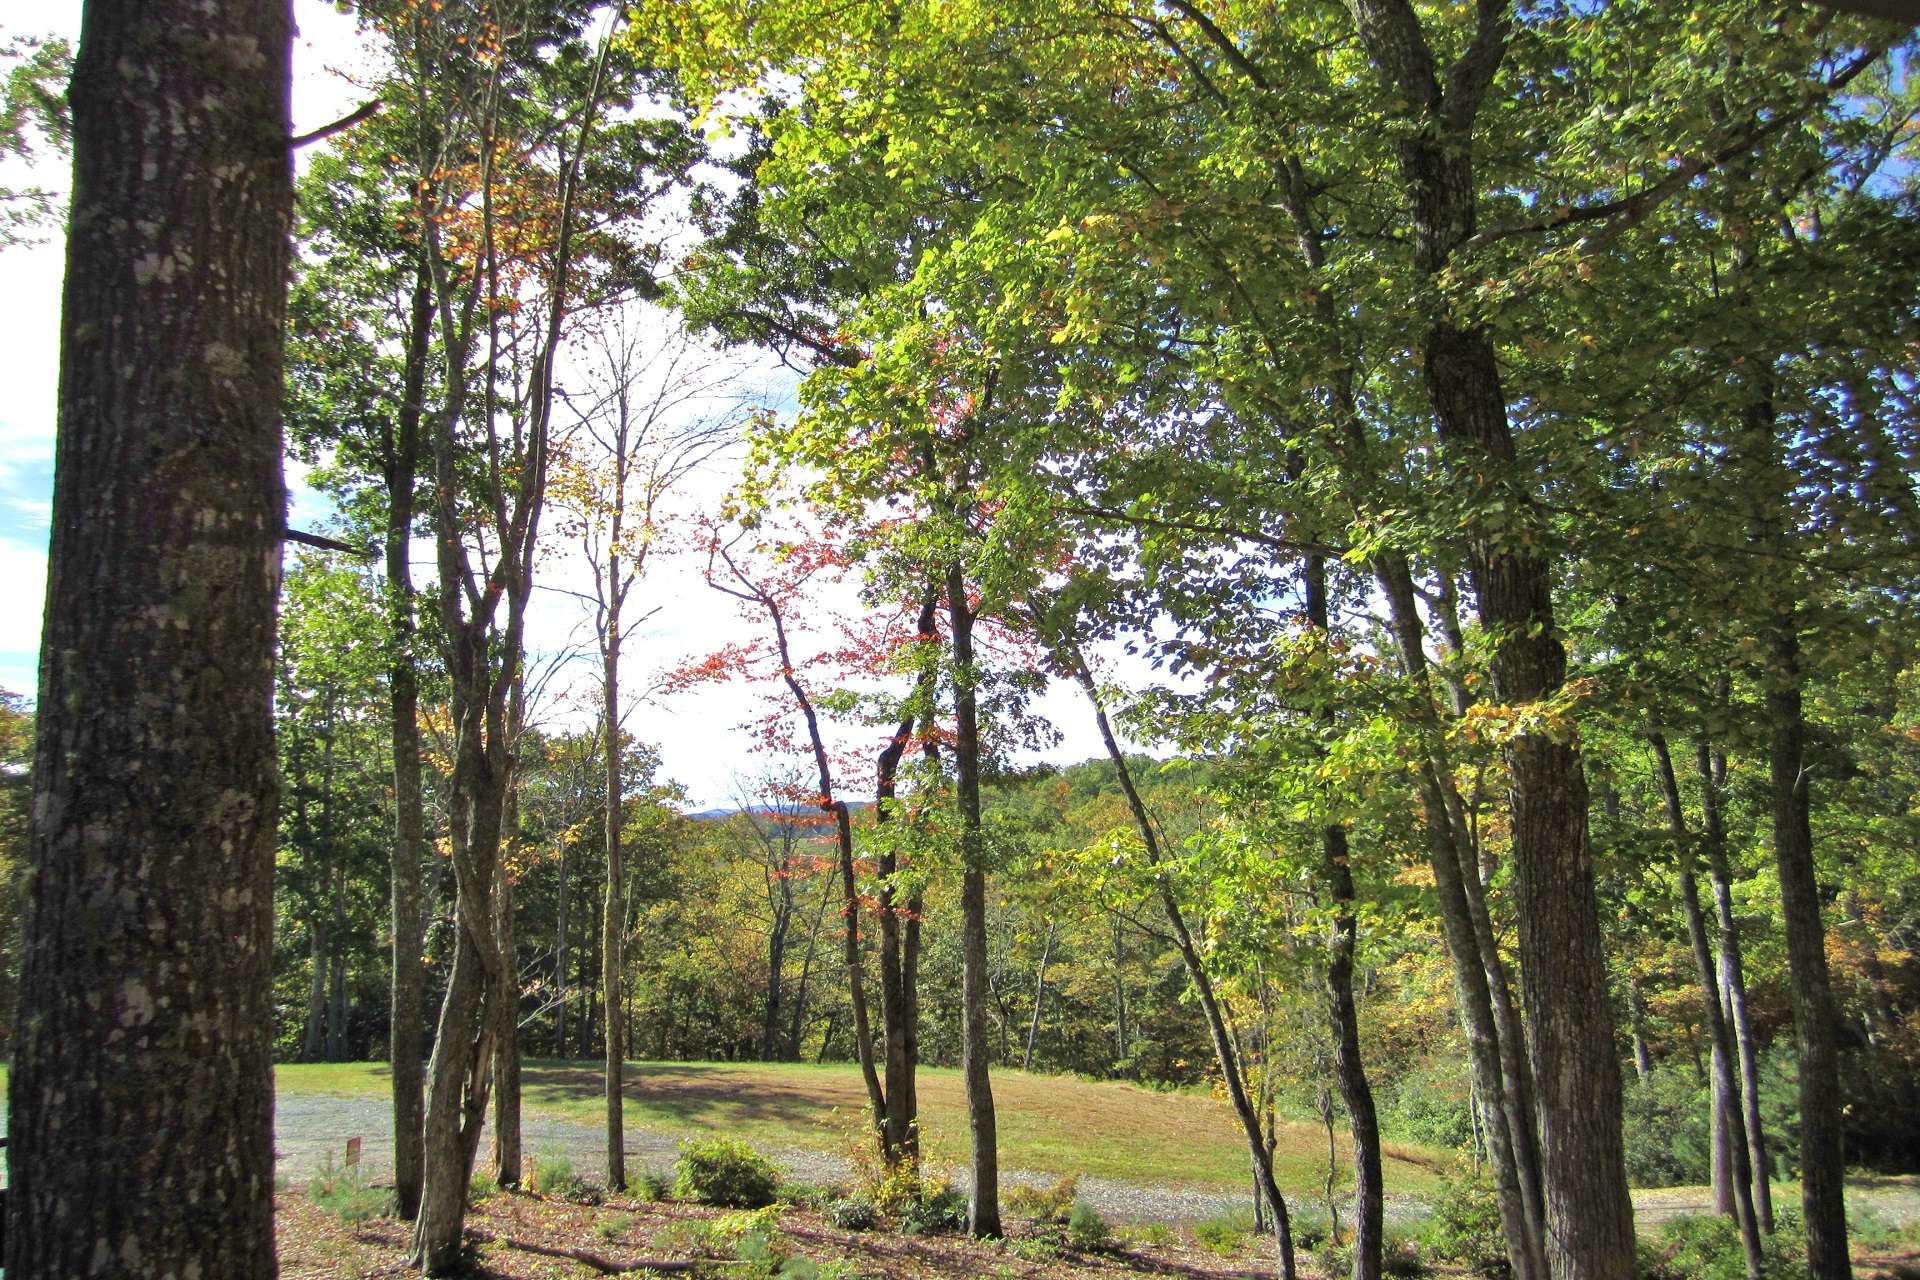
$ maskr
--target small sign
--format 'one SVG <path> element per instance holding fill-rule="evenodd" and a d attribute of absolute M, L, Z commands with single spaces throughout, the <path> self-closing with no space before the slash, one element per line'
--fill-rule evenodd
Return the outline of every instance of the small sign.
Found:
<path fill-rule="evenodd" d="M 347 1139 L 345 1158 L 345 1165 L 349 1167 L 357 1166 L 360 1162 L 361 1157 L 362 1141 L 361 1137 L 355 1136 Z"/>

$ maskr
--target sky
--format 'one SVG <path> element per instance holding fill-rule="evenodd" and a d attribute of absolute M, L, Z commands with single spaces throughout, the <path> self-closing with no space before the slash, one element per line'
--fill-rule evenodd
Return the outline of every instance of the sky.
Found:
<path fill-rule="evenodd" d="M 0 688 L 33 696 L 36 675 L 52 485 L 62 248 L 56 233 L 41 244 L 0 251 L 0 358 L 0 526 L 0 592 L 11 605 L 0 611 Z M 769 692 L 737 685 L 708 686 L 669 698 L 644 697 L 626 709 L 626 729 L 661 750 L 664 775 L 684 786 L 690 809 L 729 806 L 742 794 L 742 781 L 765 768 L 743 726 L 760 714 Z M 639 692 L 653 687 L 659 675 L 745 635 L 737 607 L 705 584 L 702 560 L 684 556 L 657 560 L 635 593 L 631 614 L 644 618 L 629 634 L 623 683 Z M 548 729 L 583 727 L 592 720 L 592 630 L 578 593 L 590 590 L 590 574 L 583 560 L 556 545 L 541 563 L 528 623 L 529 668 L 552 671 L 534 715 Z M 365 65 L 354 23 L 324 0 L 297 0 L 293 121 L 296 134 L 340 118 L 364 101 L 353 74 Z M 1060 684 L 1034 708 L 1061 732 L 1061 743 L 1034 757 L 1069 763 L 1103 752 L 1081 694 Z M 36 7 L 31 26 L 9 17 L 0 33 L 79 37 L 78 0 L 59 0 Z M 731 483 L 733 459 L 722 457 L 691 480 L 682 500 L 691 509 L 712 508 Z M 311 530 L 325 525 L 329 503 L 304 485 L 302 469 L 290 466 L 291 527 Z M 786 383 L 770 368 L 742 363 L 740 386 L 767 400 L 791 402 Z M 31 174 L 39 186 L 65 186 L 64 164 L 56 159 Z M 415 565 L 431 566 L 431 553 L 422 545 Z M 19 181 L 23 174 L 13 167 L 0 180 Z M 849 790 L 864 789 L 867 779 L 849 779 Z M 838 607 L 857 608 L 849 595 Z"/>

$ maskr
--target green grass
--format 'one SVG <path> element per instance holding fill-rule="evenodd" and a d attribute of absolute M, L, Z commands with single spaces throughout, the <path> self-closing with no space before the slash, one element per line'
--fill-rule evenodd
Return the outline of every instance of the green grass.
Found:
<path fill-rule="evenodd" d="M 1242 1188 L 1248 1175 L 1245 1143 L 1225 1103 L 1200 1094 L 1159 1092 L 1127 1084 L 1000 1070 L 993 1077 L 1003 1167 L 1197 1187 Z M 726 1135 L 761 1146 L 836 1151 L 848 1144 L 866 1098 L 857 1067 L 850 1064 L 636 1063 L 628 1065 L 626 1123 L 633 1128 L 686 1136 Z M 604 1116 L 600 1063 L 530 1060 L 523 1066 L 523 1101 L 528 1111 L 596 1126 Z M 935 1160 L 964 1162 L 967 1136 L 963 1083 L 955 1068 L 921 1068 L 919 1094 L 924 1145 Z M 290 1095 L 384 1096 L 389 1086 L 382 1064 L 286 1064 L 277 1068 L 277 1088 Z M 1283 1125 L 1275 1158 L 1283 1187 L 1318 1188 L 1324 1176 L 1324 1136 L 1315 1124 Z M 1385 1172 L 1389 1193 L 1418 1194 L 1434 1187 L 1447 1155 L 1390 1144 Z"/>

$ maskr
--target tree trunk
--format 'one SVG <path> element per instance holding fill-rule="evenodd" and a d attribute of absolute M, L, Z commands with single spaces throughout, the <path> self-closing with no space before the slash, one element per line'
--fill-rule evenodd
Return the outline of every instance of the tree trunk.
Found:
<path fill-rule="evenodd" d="M 421 877 L 425 843 L 417 673 L 414 649 L 418 632 L 410 550 L 414 522 L 416 476 L 420 466 L 419 436 L 432 325 L 432 281 L 424 260 L 416 270 L 405 359 L 403 397 L 395 432 L 385 458 L 388 501 L 385 544 L 390 653 L 389 660 L 390 727 L 395 801 L 395 837 L 391 860 L 391 987 L 389 1021 L 389 1054 L 393 1111 L 395 1212 L 402 1221 L 417 1216 L 421 1185 L 426 983 Z"/>
<path fill-rule="evenodd" d="M 515 924 L 515 881 L 506 859 L 502 859 L 495 886 L 493 923 L 496 947 L 501 961 L 495 980 L 492 1011 L 494 1043 L 492 1095 L 493 1109 L 493 1161 L 497 1186 L 518 1187 L 522 1178 L 521 1075 L 519 1028 L 520 987 Z M 509 750 L 509 776 L 503 803 L 502 853 L 510 848 L 519 828 L 518 773 L 518 741 L 524 714 L 524 685 L 516 679 L 510 698 L 509 724 L 514 741 Z"/>
<path fill-rule="evenodd" d="M 1720 794 L 1725 758 L 1715 759 L 1705 737 L 1696 740 L 1696 765 L 1702 787 L 1706 845 L 1715 904 L 1720 984 L 1738 1050 L 1745 1136 L 1748 1144 L 1754 1206 L 1761 1230 L 1770 1234 L 1774 1229 L 1770 1179 L 1771 1172 L 1759 1107 L 1759 1070 L 1757 1045 L 1746 1003 L 1742 955 L 1732 905 L 1732 875 L 1727 853 Z"/>
<path fill-rule="evenodd" d="M 1383 1186 L 1378 1119 L 1359 1044 L 1358 1019 L 1352 984 L 1357 939 L 1356 896 L 1346 828 L 1330 823 L 1320 830 L 1322 853 L 1320 873 L 1334 912 L 1324 979 L 1335 1049 L 1335 1071 L 1349 1120 L 1355 1163 L 1355 1235 L 1351 1266 L 1354 1280 L 1378 1280 L 1383 1270 Z M 1303 574 L 1307 621 L 1325 640 L 1330 630 L 1325 561 L 1321 556 L 1308 556 Z M 1329 1102 L 1328 1127 L 1331 1153 L 1332 1132 Z M 1330 1155 L 1329 1204 L 1331 1210 L 1331 1159 Z"/>
<path fill-rule="evenodd" d="M 962 569 L 956 561 L 948 569 L 946 582 L 955 693 L 955 780 L 961 823 L 962 885 L 962 1064 L 971 1134 L 969 1229 L 977 1237 L 1001 1236 L 998 1194 L 997 1123 L 989 1075 L 990 1048 L 987 1011 L 988 947 L 986 916 L 986 856 L 981 827 L 980 750 L 975 688 L 977 677 L 972 635 L 974 617 Z"/>
<path fill-rule="evenodd" d="M 782 982 L 787 936 L 794 908 L 791 880 L 791 858 L 783 853 L 775 870 L 774 918 L 768 937 L 768 976 L 764 1005 L 764 1017 L 759 1046 L 759 1059 L 765 1063 L 777 1060 L 783 1008 Z"/>
<path fill-rule="evenodd" d="M 1771 658 L 1766 706 L 1770 726 L 1769 753 L 1773 841 L 1785 926 L 1798 1054 L 1803 1215 L 1807 1233 L 1809 1274 L 1816 1280 L 1849 1280 L 1851 1273 L 1844 1200 L 1844 1146 L 1840 1112 L 1837 1022 L 1825 956 L 1824 931 L 1811 837 L 1809 776 L 1805 758 L 1806 726 L 1802 711 L 1801 672 L 1795 613 L 1786 612 L 1768 635 Z"/>
<path fill-rule="evenodd" d="M 568 877 L 571 842 L 563 840 L 557 869 L 558 889 L 556 908 L 555 974 L 556 996 L 554 1043 L 554 1057 L 563 1059 L 569 1056 L 571 1047 L 568 1042 L 569 948 L 568 920 L 571 889 Z"/>
<path fill-rule="evenodd" d="M 1650 1082 L 1652 1071 L 1652 1057 L 1644 1029 L 1645 1015 L 1644 997 L 1637 977 L 1630 972 L 1626 978 L 1629 1029 L 1633 1060 L 1636 1076 L 1642 1086 Z"/>
<path fill-rule="evenodd" d="M 281 400 L 291 198 L 288 114 L 292 17 L 287 1 L 96 0 L 85 7 L 72 87 L 74 177 L 64 294 L 52 527 L 41 652 L 30 864 L 12 1070 L 5 1273 L 14 1280 L 55 1280 L 120 1271 L 233 1280 L 274 1277 L 271 936 L 277 787 L 271 700 L 282 521 Z"/>
<path fill-rule="evenodd" d="M 607 1174 L 610 1189 L 626 1189 L 624 1150 L 624 1038 L 622 991 L 624 968 L 625 875 L 622 850 L 623 800 L 623 756 L 619 709 L 620 609 L 616 594 L 608 625 L 603 633 L 603 670 L 604 780 L 607 801 L 604 814 L 607 872 L 602 918 L 602 988 Z M 617 582 L 617 560 L 614 556 L 614 575 Z"/>
<path fill-rule="evenodd" d="M 1510 1264 L 1517 1280 L 1545 1280 L 1547 1273 L 1544 1206 L 1536 1167 L 1529 1164 L 1534 1124 L 1518 1089 L 1528 1074 L 1524 1041 L 1515 1044 L 1518 1017 L 1501 1020 L 1494 1001 L 1492 975 L 1505 972 L 1486 962 L 1482 943 L 1492 938 L 1473 908 L 1466 881 L 1479 875 L 1449 792 L 1451 787 L 1424 646 L 1424 630 L 1415 601 L 1411 571 L 1403 557 L 1389 554 L 1375 558 L 1374 573 L 1388 602 L 1390 623 L 1403 672 L 1413 685 L 1427 721 L 1428 757 L 1417 761 L 1415 771 L 1442 926 L 1453 962 L 1456 1003 L 1468 1045 L 1473 1091 L 1479 1102 L 1487 1151 L 1493 1167 Z"/>
<path fill-rule="evenodd" d="M 1607 1000 L 1607 969 L 1588 841 L 1586 787 L 1577 738 L 1535 731 L 1516 734 L 1507 745 L 1519 946 L 1540 1130 L 1548 1263 L 1555 1280 L 1633 1280 L 1635 1244 L 1621 1133 L 1622 1091 Z M 1486 332 L 1441 311 L 1420 342 L 1418 354 L 1441 440 L 1452 453 L 1453 480 L 1470 504 L 1501 502 L 1506 514 L 1491 524 L 1476 512 L 1467 531 L 1469 570 L 1484 627 L 1497 640 L 1491 667 L 1495 696 L 1506 706 L 1537 704 L 1560 692 L 1567 662 L 1553 613 L 1551 565 L 1532 544 L 1501 531 L 1543 520 L 1517 460 L 1495 351 Z M 1473 164 L 1479 108 L 1506 53 L 1508 6 L 1480 5 L 1473 39 L 1443 74 L 1408 0 L 1349 0 L 1359 35 L 1388 90 L 1406 103 L 1408 128 L 1398 143 L 1399 168 L 1411 211 L 1416 267 L 1429 278 L 1443 275 L 1476 228 L 1478 191 Z"/>
<path fill-rule="evenodd" d="M 1113 956 L 1114 963 L 1113 982 L 1115 1001 L 1117 1062 L 1124 1062 L 1128 1055 L 1128 1038 L 1127 1007 L 1124 974 L 1125 950 L 1120 918 L 1116 913 L 1112 922 Z"/>
<path fill-rule="evenodd" d="M 816 908 L 816 917 L 809 936 L 794 996 L 790 1002 L 791 1012 L 787 1033 L 785 1061 L 799 1061 L 801 1053 L 810 976 L 827 904 L 831 899 L 838 868 L 831 868 L 822 883 L 820 900 Z"/>
<path fill-rule="evenodd" d="M 1279 1280 L 1296 1280 L 1297 1272 L 1288 1209 L 1273 1172 L 1272 1147 L 1266 1142 L 1261 1118 L 1246 1090 L 1237 1052 L 1201 955 L 1168 881 L 1159 879 L 1159 897 L 1180 954 L 1201 1005 L 1232 1107 L 1246 1138 L 1255 1181 L 1256 1203 L 1263 1196 L 1272 1213 L 1272 1228 L 1276 1240 Z M 1158 836 L 1113 732 L 1091 672 L 1076 644 L 1067 643 L 1074 678 L 1090 701 L 1098 728 L 1151 865 L 1161 862 Z"/>
<path fill-rule="evenodd" d="M 302 1039 L 301 1060 L 311 1062 L 321 1061 L 323 1055 L 327 1004 L 327 955 L 326 929 L 319 919 L 318 907 L 308 925 L 310 976 L 307 1014 Z"/>
<path fill-rule="evenodd" d="M 1711 1084 L 1716 1132 L 1722 1136 L 1729 1164 L 1722 1186 L 1731 1193 L 1732 1213 L 1741 1230 L 1748 1280 L 1760 1280 L 1763 1263 L 1761 1237 L 1754 1209 L 1738 1093 L 1733 1077 L 1735 1053 L 1732 1036 L 1721 1007 L 1717 974 L 1698 894 L 1693 841 L 1687 827 L 1677 779 L 1667 744 L 1660 734 L 1651 734 L 1648 740 L 1654 752 L 1669 824 L 1676 848 L 1680 898 L 1702 997 L 1711 1048 Z"/>
<path fill-rule="evenodd" d="M 337 867 L 333 874 L 334 881 L 332 911 L 331 944 L 329 963 L 329 1006 L 327 1024 L 327 1059 L 334 1062 L 347 1061 L 349 1052 L 348 1037 L 347 959 L 345 948 L 347 925 L 345 906 L 345 870 Z"/>
<path fill-rule="evenodd" d="M 1050 920 L 1043 950 L 1036 975 L 1034 1004 L 1027 1036 L 1021 1070 L 1030 1072 L 1044 1005 L 1046 971 L 1050 958 L 1056 931 L 1055 922 Z"/>

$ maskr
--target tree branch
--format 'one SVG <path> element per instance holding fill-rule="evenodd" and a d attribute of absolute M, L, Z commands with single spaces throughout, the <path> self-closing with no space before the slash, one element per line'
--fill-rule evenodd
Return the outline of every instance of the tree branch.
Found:
<path fill-rule="evenodd" d="M 307 133 L 294 136 L 288 142 L 289 150 L 297 150 L 335 135 L 346 130 L 378 113 L 383 107 L 383 101 L 377 98 L 365 103 L 349 114 L 331 123 Z"/>

